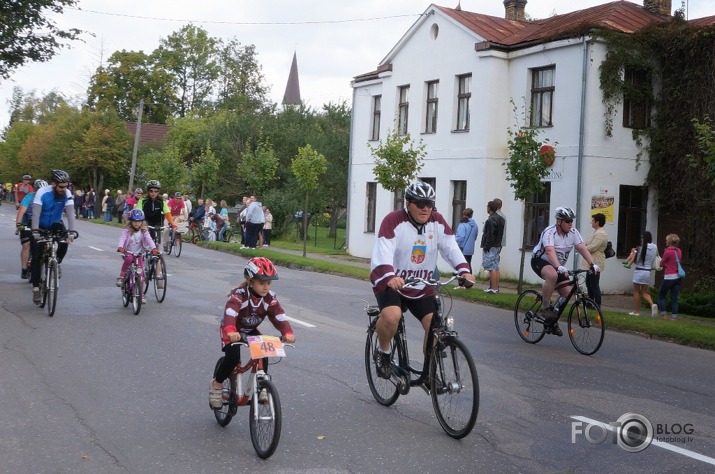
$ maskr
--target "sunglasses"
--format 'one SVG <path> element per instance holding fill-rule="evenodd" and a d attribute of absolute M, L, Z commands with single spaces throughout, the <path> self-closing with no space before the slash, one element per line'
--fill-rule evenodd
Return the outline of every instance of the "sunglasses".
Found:
<path fill-rule="evenodd" d="M 59 189 L 67 189 L 68 185 L 60 186 L 62 185 L 56 185 L 56 188 Z"/>
<path fill-rule="evenodd" d="M 419 209 L 424 209 L 428 207 L 431 209 L 434 208 L 434 201 L 409 201 L 412 202 Z"/>
<path fill-rule="evenodd" d="M 160 191 L 157 189 L 149 189 L 148 192 L 150 193 L 154 192 L 158 193 Z"/>
<path fill-rule="evenodd" d="M 573 219 L 562 219 L 563 222 L 569 224 L 573 223 Z"/>

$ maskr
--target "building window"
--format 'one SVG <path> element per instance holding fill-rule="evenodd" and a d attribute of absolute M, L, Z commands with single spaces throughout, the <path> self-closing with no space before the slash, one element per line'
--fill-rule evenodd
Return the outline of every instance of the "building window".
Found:
<path fill-rule="evenodd" d="M 457 117 L 456 130 L 461 131 L 465 131 L 469 130 L 470 122 L 470 110 L 471 88 L 471 74 L 463 75 L 457 77 L 458 82 L 457 107 Z"/>
<path fill-rule="evenodd" d="M 648 71 L 644 69 L 630 68 L 626 68 L 624 75 L 625 88 L 623 102 L 623 126 L 627 128 L 642 129 L 650 127 L 650 107 L 648 99 L 650 95 L 651 82 Z"/>
<path fill-rule="evenodd" d="M 409 100 L 409 92 L 410 86 L 408 85 L 406 86 L 402 86 L 398 88 L 399 105 L 398 106 L 398 134 L 401 136 L 407 135 L 408 131 L 408 122 Z"/>
<path fill-rule="evenodd" d="M 438 96 L 438 89 L 439 81 L 431 81 L 426 83 L 427 89 L 426 115 L 425 128 L 425 133 L 436 133 L 437 129 Z"/>
<path fill-rule="evenodd" d="M 555 89 L 554 81 L 555 71 L 555 66 L 549 66 L 549 67 L 534 69 L 532 71 L 531 106 L 531 127 L 548 127 L 553 126 L 553 118 L 552 114 L 553 96 Z"/>
<path fill-rule="evenodd" d="M 453 194 L 452 203 L 452 228 L 456 231 L 461 219 L 462 214 L 466 206 L 467 181 L 452 181 Z"/>
<path fill-rule="evenodd" d="M 365 228 L 367 233 L 375 233 L 376 211 L 376 199 L 377 183 L 373 182 L 368 182 L 366 186 L 366 224 Z"/>
<path fill-rule="evenodd" d="M 370 140 L 376 141 L 379 140 L 380 125 L 381 113 L 381 95 L 373 96 L 371 129 Z"/>
<path fill-rule="evenodd" d="M 551 182 L 545 182 L 542 191 L 536 193 L 525 201 L 526 224 L 526 229 L 525 233 L 526 241 L 526 249 L 532 249 L 539 241 L 542 231 L 549 225 Z"/>
<path fill-rule="evenodd" d="M 616 248 L 617 257 L 622 258 L 627 258 L 630 250 L 634 247 L 640 245 L 640 238 L 646 228 L 647 200 L 647 188 L 640 186 L 631 186 L 621 185 L 619 192 L 618 229 Z"/>
<path fill-rule="evenodd" d="M 397 210 L 405 208 L 404 207 L 404 189 L 400 189 L 400 190 L 394 192 L 393 210 Z"/>

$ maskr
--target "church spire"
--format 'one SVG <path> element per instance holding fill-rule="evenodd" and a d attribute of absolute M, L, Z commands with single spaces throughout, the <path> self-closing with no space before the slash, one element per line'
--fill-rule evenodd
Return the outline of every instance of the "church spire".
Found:
<path fill-rule="evenodd" d="M 287 83 L 282 103 L 284 105 L 300 105 L 301 103 L 299 80 L 297 62 L 297 54 L 295 51 L 293 58 Z"/>

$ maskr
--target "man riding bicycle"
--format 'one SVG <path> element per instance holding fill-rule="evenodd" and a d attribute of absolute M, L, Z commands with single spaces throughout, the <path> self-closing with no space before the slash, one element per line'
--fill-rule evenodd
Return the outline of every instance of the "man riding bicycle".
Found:
<path fill-rule="evenodd" d="M 52 229 L 66 230 L 62 218 L 63 211 L 67 217 L 68 226 L 71 231 L 75 229 L 74 199 L 71 192 L 68 188 L 70 179 L 68 173 L 62 170 L 51 170 L 51 186 L 45 186 L 35 192 L 31 222 L 34 242 L 41 238 L 39 231 L 48 231 Z M 39 285 L 40 279 L 41 255 L 43 250 L 41 245 L 31 245 L 32 258 L 31 267 L 31 280 L 34 304 L 39 304 L 41 300 Z M 68 246 L 73 239 L 69 237 L 64 241 L 58 244 L 57 253 L 57 260 L 60 265 L 67 252 Z M 58 274 L 61 279 L 61 266 L 58 266 Z"/>
<path fill-rule="evenodd" d="M 161 187 L 159 180 L 149 180 L 146 185 L 148 197 L 143 197 L 139 199 L 135 207 L 137 209 L 141 209 L 144 213 L 146 222 L 153 240 L 157 243 L 158 248 L 159 238 L 155 227 L 162 227 L 165 217 L 175 231 L 177 227 L 173 220 L 169 207 L 159 194 Z M 161 261 L 157 261 L 156 274 L 158 288 L 163 288 L 164 282 L 162 278 L 163 270 L 161 266 Z"/>
<path fill-rule="evenodd" d="M 432 287 L 421 284 L 405 288 L 405 278 L 418 277 L 425 279 L 440 278 L 436 272 L 438 253 L 466 280 L 467 287 L 471 287 L 476 281 L 456 241 L 454 233 L 441 214 L 435 211 L 435 191 L 428 183 L 414 181 L 405 191 L 406 204 L 404 209 L 391 212 L 382 221 L 372 254 L 370 278 L 381 314 L 376 325 L 379 343 L 379 353 L 375 354 L 377 373 L 382 378 L 390 378 L 391 368 L 390 344 L 397 330 L 404 309 L 408 309 L 421 323 L 425 332 L 425 342 L 435 308 L 434 293 Z"/>
<path fill-rule="evenodd" d="M 542 300 L 545 309 L 541 312 L 546 324 L 553 326 L 552 333 L 559 337 L 563 335 L 557 323 L 559 316 L 551 302 L 551 298 L 557 284 L 568 279 L 568 270 L 565 265 L 571 251 L 574 248 L 582 255 L 594 273 L 599 273 L 600 269 L 593 261 L 593 259 L 578 230 L 573 227 L 573 221 L 577 214 L 569 207 L 557 207 L 554 216 L 557 222 L 543 230 L 537 245 L 533 248 L 531 266 L 535 273 L 544 280 L 542 287 Z M 567 297 L 570 289 L 562 286 L 558 291 L 563 298 Z"/>

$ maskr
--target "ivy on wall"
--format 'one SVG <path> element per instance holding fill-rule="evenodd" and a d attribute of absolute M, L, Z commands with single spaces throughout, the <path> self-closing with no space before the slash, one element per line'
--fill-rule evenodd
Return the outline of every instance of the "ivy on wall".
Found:
<path fill-rule="evenodd" d="M 598 34 L 608 42 L 608 53 L 600 68 L 600 83 L 606 108 L 605 127 L 609 137 L 614 127 L 614 118 L 624 98 L 652 104 L 651 127 L 634 131 L 633 138 L 649 156 L 650 166 L 646 184 L 656 191 L 656 204 L 660 213 L 679 215 L 683 221 L 683 228 L 667 231 L 679 234 L 686 243 L 685 253 L 688 264 L 701 276 L 715 276 L 715 248 L 712 244 L 715 233 L 715 187 L 712 158 L 703 144 L 703 124 L 713 130 L 709 117 L 715 117 L 715 26 L 699 27 L 684 21 L 680 12 L 671 22 L 651 26 L 633 34 L 621 35 L 605 31 Z M 624 71 L 628 69 L 645 71 L 652 87 L 636 87 L 624 79 Z"/>

